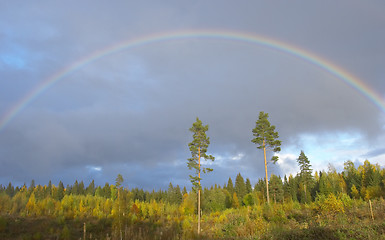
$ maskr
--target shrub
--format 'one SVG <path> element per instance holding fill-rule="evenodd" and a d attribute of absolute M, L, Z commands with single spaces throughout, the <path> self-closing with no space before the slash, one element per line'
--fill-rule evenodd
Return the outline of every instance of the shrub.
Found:
<path fill-rule="evenodd" d="M 0 233 L 5 232 L 7 228 L 7 220 L 5 218 L 1 217 L 0 218 Z"/>
<path fill-rule="evenodd" d="M 337 199 L 335 195 L 331 193 L 326 197 L 322 195 L 317 196 L 316 203 L 316 210 L 317 210 L 319 214 L 326 216 L 334 216 L 339 213 L 344 213 L 344 207 L 343 202 L 339 199 Z"/>

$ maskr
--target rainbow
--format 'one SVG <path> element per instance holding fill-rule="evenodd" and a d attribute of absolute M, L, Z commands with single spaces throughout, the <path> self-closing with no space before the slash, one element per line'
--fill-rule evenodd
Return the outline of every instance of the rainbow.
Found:
<path fill-rule="evenodd" d="M 327 72 L 333 75 L 364 96 L 381 110 L 385 113 L 385 102 L 380 95 L 359 79 L 340 67 L 325 59 L 308 51 L 280 41 L 266 37 L 249 33 L 215 30 L 191 30 L 187 31 L 180 31 L 154 34 L 124 41 L 97 51 L 91 54 L 79 59 L 65 67 L 51 76 L 44 80 L 11 107 L 0 119 L 0 131 L 4 129 L 7 124 L 24 108 L 41 94 L 54 84 L 59 81 L 88 64 L 96 60 L 123 50 L 153 43 L 171 40 L 196 39 L 218 39 L 230 41 L 239 41 L 252 44 L 255 44 L 291 55 L 304 61 L 317 66 Z"/>

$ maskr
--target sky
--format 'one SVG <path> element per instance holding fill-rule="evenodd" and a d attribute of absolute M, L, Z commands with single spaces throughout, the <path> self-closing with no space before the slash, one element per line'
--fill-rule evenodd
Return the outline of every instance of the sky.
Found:
<path fill-rule="evenodd" d="M 295 174 L 299 171 L 296 160 L 303 149 L 315 171 L 327 170 L 330 164 L 342 172 L 344 162 L 351 159 L 357 166 L 367 160 L 385 167 L 385 30 L 385 1 L 377 0 L 368 2 L 352 0 L 332 1 L 166 1 L 89 1 L 3 1 L 0 5 L 0 184 L 28 185 L 33 178 L 37 184 L 47 184 L 50 179 L 55 184 L 62 180 L 65 185 L 83 180 L 87 186 L 93 178 L 97 184 L 114 183 L 117 175 L 122 174 L 126 188 L 167 189 L 170 182 L 191 188 L 189 175 L 194 173 L 187 168 L 187 160 L 191 155 L 187 144 L 193 140 L 189 129 L 198 116 L 209 128 L 207 133 L 211 142 L 207 151 L 217 159 L 209 165 L 215 170 L 201 177 L 203 186 L 226 183 L 230 176 L 234 181 L 238 173 L 255 183 L 264 176 L 263 152 L 250 141 L 260 110 L 269 113 L 269 121 L 276 126 L 282 145 L 278 163 L 268 163 L 269 174 L 284 175 Z"/>

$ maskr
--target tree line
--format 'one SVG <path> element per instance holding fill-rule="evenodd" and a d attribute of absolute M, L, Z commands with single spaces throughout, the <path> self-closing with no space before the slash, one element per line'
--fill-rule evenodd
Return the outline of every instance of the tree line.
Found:
<path fill-rule="evenodd" d="M 225 184 L 202 188 L 200 175 L 214 170 L 201 165 L 201 160 L 215 161 L 215 157 L 206 153 L 211 140 L 206 134 L 208 128 L 198 117 L 190 130 L 193 134 L 193 141 L 188 145 L 192 155 L 187 161 L 187 166 L 195 173 L 189 176 L 193 186 L 189 189 L 170 183 L 167 190 L 147 190 L 123 187 L 124 177 L 119 173 L 114 184 L 106 183 L 102 186 L 96 186 L 93 180 L 86 186 L 83 181 L 76 181 L 71 185 L 64 186 L 61 181 L 56 185 L 50 181 L 47 185 L 36 184 L 33 179 L 29 185 L 15 186 L 10 182 L 7 186 L 0 185 L 0 238 L 14 239 L 9 230 L 14 225 L 16 229 L 25 229 L 17 218 L 54 218 L 62 230 L 55 230 L 59 226 L 53 225 L 44 237 L 59 239 L 71 239 L 71 228 L 75 229 L 72 234 L 80 234 L 78 219 L 87 219 L 92 234 L 96 234 L 98 239 L 141 239 L 143 234 L 147 236 L 161 236 L 156 239 L 190 239 L 198 236 L 209 238 L 244 237 L 248 238 L 267 234 L 266 229 L 276 225 L 294 223 L 289 228 L 304 229 L 301 224 L 309 224 L 316 227 L 329 225 L 334 227 L 337 214 L 341 223 L 341 215 L 352 224 L 367 216 L 365 203 L 371 200 L 377 200 L 377 216 L 385 210 L 385 169 L 366 160 L 362 165 L 356 166 L 351 160 L 345 161 L 343 172 L 338 172 L 330 163 L 327 170 L 312 172 L 310 161 L 303 150 L 296 159 L 300 170 L 297 174 L 280 177 L 272 173 L 268 179 L 266 151 L 279 152 L 281 143 L 274 126 L 269 123 L 267 113 L 261 112 L 253 130 L 253 141 L 264 154 L 265 177 L 257 180 L 253 185 L 249 178 L 245 178 L 238 172 L 234 182 L 231 176 Z M 275 162 L 279 159 L 274 155 L 270 161 Z M 86 234 L 86 222 L 84 222 L 84 237 Z M 273 239 L 271 235 L 266 235 L 268 239 Z M 66 226 L 72 221 L 72 227 Z M 204 235 L 200 236 L 202 228 Z M 355 219 L 349 218 L 356 215 Z"/>
<path fill-rule="evenodd" d="M 283 177 L 271 174 L 269 184 L 269 196 L 273 203 L 295 202 L 304 203 L 314 202 L 321 195 L 327 196 L 331 194 L 336 195 L 345 194 L 351 198 L 367 200 L 385 197 L 385 169 L 366 160 L 362 165 L 357 166 L 349 160 L 344 163 L 344 170 L 339 172 L 330 164 L 327 170 L 317 171 L 312 175 L 303 170 L 294 176 L 290 174 Z M 1 203 L 8 202 L 8 204 L 1 204 L 1 213 L 8 213 L 21 214 L 32 196 L 32 204 L 48 200 L 60 202 L 66 197 L 75 196 L 86 196 L 115 201 L 118 197 L 118 187 L 114 184 L 107 183 L 103 186 L 96 186 L 93 180 L 86 187 L 83 181 L 76 181 L 71 185 L 64 186 L 61 180 L 57 186 L 50 182 L 46 185 L 37 184 L 32 180 L 29 186 L 15 186 L 10 182 L 7 186 L 0 185 Z M 212 212 L 224 210 L 228 208 L 238 208 L 242 206 L 260 205 L 267 203 L 265 179 L 260 179 L 252 186 L 250 179 L 244 177 L 238 172 L 234 182 L 230 176 L 226 184 L 202 188 L 202 209 L 206 212 Z M 154 190 L 150 191 L 137 188 L 122 188 L 121 193 L 129 203 L 137 201 L 149 203 L 153 201 L 157 202 L 180 205 L 185 201 L 190 200 L 196 204 L 196 200 L 193 196 L 198 193 L 195 189 L 188 190 L 177 185 L 170 183 L 167 190 Z M 298 159 L 306 155 L 302 151 Z M 15 208 L 13 204 L 24 203 Z"/>
<path fill-rule="evenodd" d="M 260 179 L 253 185 L 251 181 L 238 173 L 234 179 L 230 177 L 225 184 L 202 188 L 201 197 L 201 203 L 202 233 L 207 237 L 208 231 L 214 239 L 220 236 L 244 236 L 238 234 L 252 234 L 246 232 L 236 233 L 227 229 L 237 223 L 237 231 L 241 231 L 246 224 L 270 224 L 278 219 L 284 223 L 294 217 L 299 222 L 311 217 L 310 221 L 330 221 L 337 212 L 346 217 L 352 216 L 348 212 L 358 208 L 353 206 L 357 204 L 365 209 L 370 209 L 363 204 L 369 200 L 377 201 L 377 216 L 385 209 L 385 203 L 382 203 L 385 196 L 385 169 L 366 160 L 362 165 L 357 166 L 351 161 L 345 161 L 343 171 L 338 172 L 331 164 L 327 170 L 315 172 L 309 176 L 303 173 L 283 177 L 271 174 L 269 184 L 269 195 L 271 203 L 267 204 L 265 179 Z M 50 182 L 45 185 L 35 184 L 33 180 L 28 186 L 13 186 L 11 182 L 7 186 L 0 185 L 0 236 L 2 236 L 1 224 L 2 216 L 8 218 L 37 218 L 46 217 L 55 219 L 62 224 L 60 234 L 70 231 L 73 226 L 68 223 L 77 219 L 98 219 L 96 224 L 104 224 L 108 226 L 97 239 L 107 239 L 104 232 L 108 232 L 113 239 L 121 239 L 118 235 L 135 237 L 139 233 L 137 228 L 144 228 L 148 231 L 164 231 L 172 229 L 173 235 L 182 234 L 187 239 L 195 236 L 197 223 L 197 189 L 188 189 L 170 183 L 167 190 L 147 190 L 122 187 L 123 178 L 118 182 L 97 187 L 92 180 L 87 186 L 81 181 L 76 181 L 71 185 L 64 187 L 62 183 L 55 185 Z M 369 215 L 361 210 L 357 213 L 359 219 Z M 89 227 L 95 235 L 100 227 Z M 215 223 L 216 227 L 212 231 L 210 226 Z M 299 158 L 305 154 L 301 152 Z M 235 223 L 234 217 L 238 219 Z"/>

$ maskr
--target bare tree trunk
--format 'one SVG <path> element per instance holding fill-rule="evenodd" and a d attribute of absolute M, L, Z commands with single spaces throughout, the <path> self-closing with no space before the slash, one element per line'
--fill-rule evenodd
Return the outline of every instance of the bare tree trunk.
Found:
<path fill-rule="evenodd" d="M 266 183 L 266 187 L 267 201 L 268 205 L 270 203 L 269 198 L 269 192 L 268 179 L 267 166 L 266 155 L 265 140 L 263 141 L 264 157 L 265 171 Z"/>
<path fill-rule="evenodd" d="M 370 210 L 372 219 L 374 222 L 374 217 L 373 213 L 371 200 L 369 200 Z"/>
<path fill-rule="evenodd" d="M 201 220 L 200 211 L 200 191 L 201 193 L 200 189 L 201 185 L 200 180 L 200 168 L 201 170 L 200 165 L 200 146 L 198 149 L 199 159 L 198 157 L 199 167 L 199 174 L 198 172 L 199 181 L 198 198 L 198 227 L 197 231 L 199 236 L 201 229 L 200 224 Z"/>
<path fill-rule="evenodd" d="M 120 190 L 118 187 L 118 213 L 119 223 L 120 239 L 120 240 L 124 239 L 122 237 L 122 229 L 121 218 L 120 209 L 121 211 L 120 200 Z"/>

